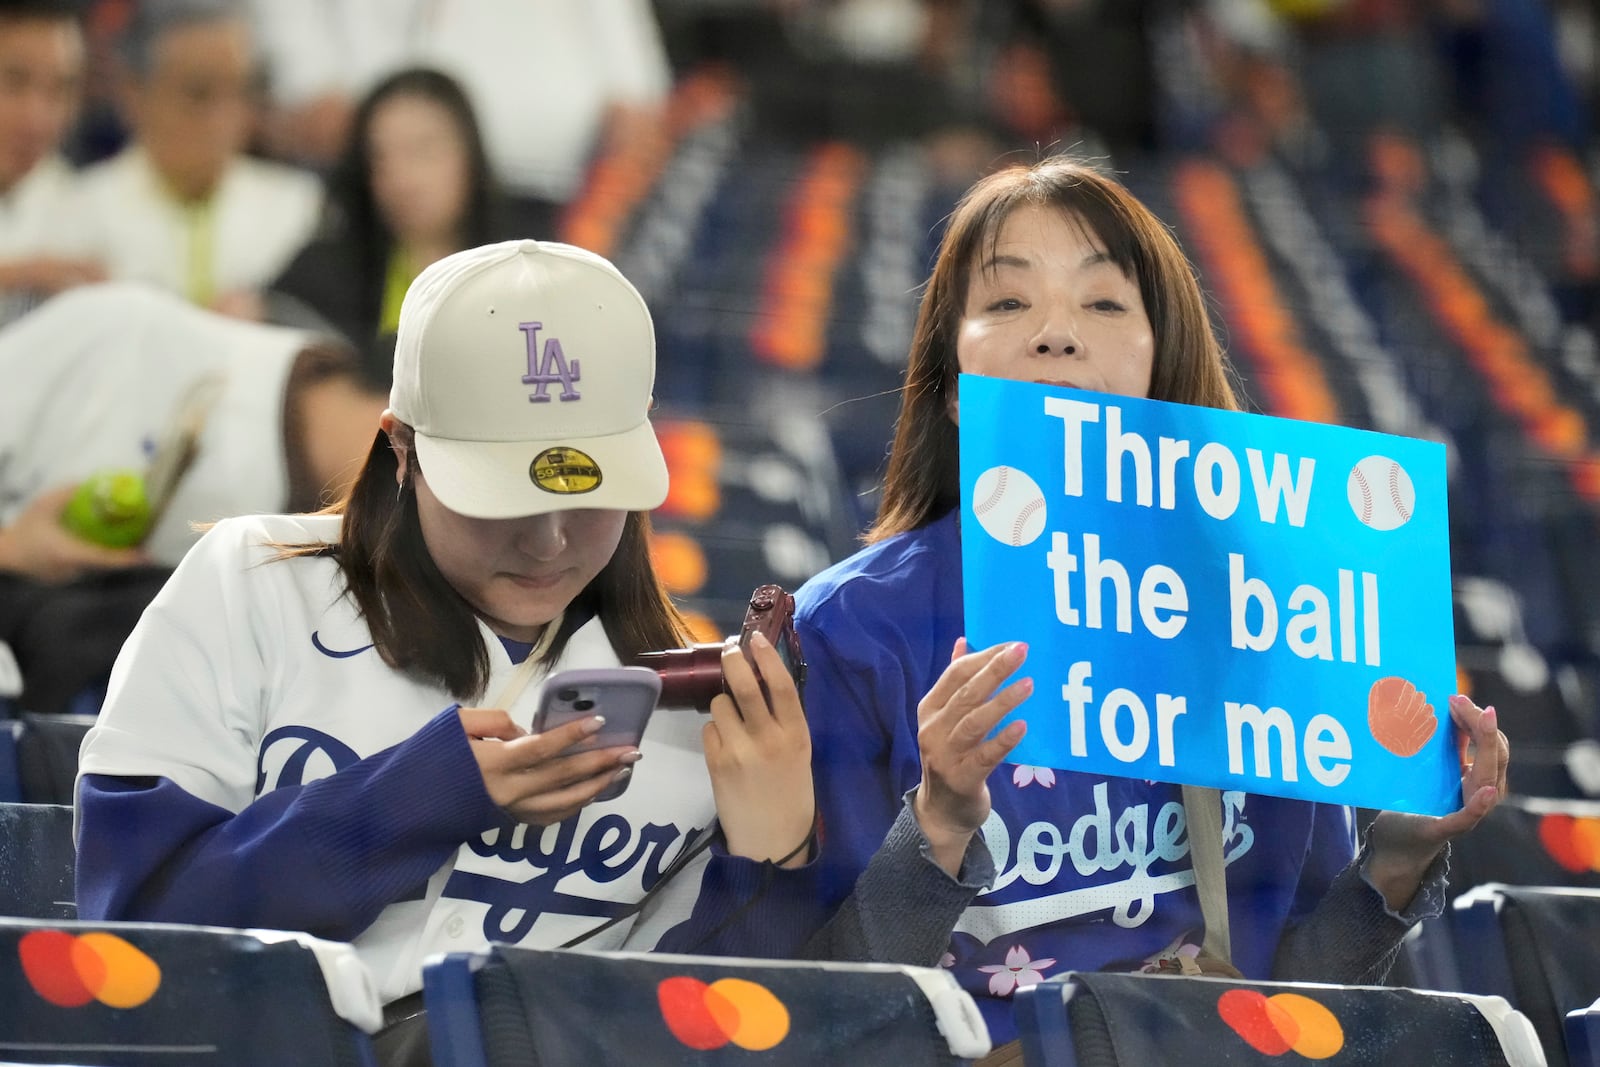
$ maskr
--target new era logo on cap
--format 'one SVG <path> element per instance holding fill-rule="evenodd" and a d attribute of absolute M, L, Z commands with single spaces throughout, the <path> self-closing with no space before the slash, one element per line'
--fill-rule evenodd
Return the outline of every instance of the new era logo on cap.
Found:
<path fill-rule="evenodd" d="M 415 429 L 418 460 L 434 493 L 451 510 L 478 517 L 511 517 L 570 507 L 647 510 L 660 504 L 667 492 L 666 468 L 648 418 L 654 371 L 654 338 L 650 315 L 640 295 L 606 259 L 570 245 L 527 240 L 501 243 L 460 252 L 430 266 L 413 282 L 402 305 L 390 404 L 395 416 Z"/>

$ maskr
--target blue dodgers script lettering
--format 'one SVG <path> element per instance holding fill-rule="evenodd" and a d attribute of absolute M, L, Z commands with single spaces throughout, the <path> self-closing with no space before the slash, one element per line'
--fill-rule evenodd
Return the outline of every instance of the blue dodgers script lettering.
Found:
<path fill-rule="evenodd" d="M 360 760 L 355 751 L 335 737 L 306 726 L 290 726 L 273 730 L 264 737 L 258 749 L 258 763 L 255 793 L 260 797 L 267 789 L 267 768 L 269 755 L 275 759 L 282 753 L 283 757 L 271 789 L 299 786 L 306 783 L 306 768 L 312 758 L 320 755 L 326 759 L 334 773 Z M 313 780 L 326 775 L 320 773 L 313 775 Z"/>
<path fill-rule="evenodd" d="M 541 914 L 552 913 L 611 918 L 631 907 L 627 902 L 598 900 L 562 892 L 557 887 L 570 876 L 580 875 L 596 883 L 611 882 L 637 871 L 644 892 L 661 879 L 674 844 L 688 844 L 700 831 L 681 832 L 675 825 L 651 823 L 636 831 L 625 818 L 612 812 L 595 820 L 578 840 L 578 818 L 543 828 L 519 824 L 494 830 L 469 843 L 470 850 L 481 857 L 527 866 L 541 873 L 523 881 L 458 870 L 452 873 L 442 892 L 445 897 L 478 901 L 490 905 L 484 919 L 484 936 L 491 940 L 517 942 L 525 937 Z"/>
<path fill-rule="evenodd" d="M 992 812 L 981 830 L 996 867 L 996 878 L 960 919 L 957 929 L 987 943 L 1039 924 L 1043 915 L 1051 922 L 1110 911 L 1113 923 L 1124 928 L 1139 928 L 1154 915 L 1158 897 L 1193 885 L 1192 865 L 1178 866 L 1190 853 L 1182 801 L 1168 801 L 1155 811 L 1143 803 L 1112 811 L 1105 781 L 1092 787 L 1094 806 L 1067 826 L 1044 820 L 1031 822 L 1014 835 L 998 812 Z M 1247 795 L 1239 791 L 1223 792 L 1224 863 L 1231 864 L 1252 850 L 1256 836 L 1246 820 Z M 1061 887 L 1054 893 L 1031 888 L 1019 893 L 1009 888 L 1019 881 L 1029 887 Z"/>

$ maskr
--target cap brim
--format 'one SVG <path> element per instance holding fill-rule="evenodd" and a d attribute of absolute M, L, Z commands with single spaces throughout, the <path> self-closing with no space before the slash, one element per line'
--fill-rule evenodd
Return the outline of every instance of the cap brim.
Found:
<path fill-rule="evenodd" d="M 614 435 L 539 442 L 482 442 L 439 438 L 415 433 L 415 447 L 419 466 L 433 494 L 451 511 L 474 518 L 511 518 L 579 508 L 649 511 L 663 504 L 668 490 L 668 470 L 653 428 L 647 419 L 631 429 Z M 575 477 L 552 476 L 549 458 L 553 450 L 577 454 L 598 470 L 599 478 L 589 487 L 590 478 L 581 472 Z"/>

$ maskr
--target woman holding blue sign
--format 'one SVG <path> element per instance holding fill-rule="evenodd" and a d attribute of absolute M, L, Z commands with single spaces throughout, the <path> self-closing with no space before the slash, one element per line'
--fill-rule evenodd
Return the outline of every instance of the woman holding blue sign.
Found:
<path fill-rule="evenodd" d="M 883 499 L 867 548 L 814 578 L 798 593 L 798 621 L 810 664 L 806 698 L 825 843 L 820 859 L 821 905 L 834 914 L 811 951 L 947 966 L 977 998 L 997 1043 L 1016 1034 L 1007 999 L 1014 990 L 1066 970 L 1187 970 L 1206 938 L 1180 785 L 1004 763 L 1025 732 L 1032 681 L 1015 677 L 1028 652 L 1016 642 L 970 651 L 964 640 L 957 391 L 961 372 L 1224 409 L 1239 408 L 1192 269 L 1165 226 L 1121 186 L 1080 165 L 1052 159 L 990 175 L 971 188 L 952 218 L 921 305 Z M 1475 825 L 1505 794 L 1508 749 L 1493 712 L 1456 695 L 1449 716 L 1478 752 L 1461 774 L 1463 807 L 1443 819 L 1383 812 L 1358 847 L 1351 808 L 1233 791 L 1222 794 L 1221 831 L 1233 963 L 1246 977 L 1371 983 L 1384 975 L 1407 928 L 1441 909 L 1446 843 Z M 1019 705 L 1024 715 L 989 735 Z"/>

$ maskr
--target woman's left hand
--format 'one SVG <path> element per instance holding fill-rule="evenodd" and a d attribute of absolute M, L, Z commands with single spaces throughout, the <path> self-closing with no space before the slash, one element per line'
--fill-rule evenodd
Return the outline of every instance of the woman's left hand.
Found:
<path fill-rule="evenodd" d="M 811 767 L 811 739 L 798 690 L 774 648 L 764 636 L 756 632 L 748 638 L 755 665 L 754 671 L 740 648 L 731 645 L 722 652 L 723 674 L 729 693 L 714 697 L 703 734 L 705 755 L 727 850 L 732 854 L 763 861 L 786 859 L 784 866 L 801 866 L 809 860 L 809 850 L 801 846 L 809 840 L 816 812 Z"/>
<path fill-rule="evenodd" d="M 1447 842 L 1473 829 L 1506 795 L 1509 745 L 1505 734 L 1498 729 L 1495 708 L 1480 709 L 1468 697 L 1458 694 L 1449 699 L 1450 716 L 1464 737 L 1461 752 L 1463 805 L 1458 811 L 1440 818 L 1388 811 L 1378 814 L 1368 834 L 1372 850 L 1368 862 L 1368 876 L 1396 912 L 1409 904 L 1427 870 Z"/>

